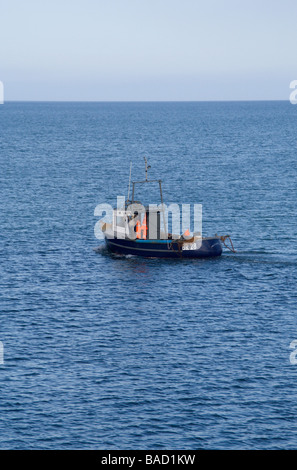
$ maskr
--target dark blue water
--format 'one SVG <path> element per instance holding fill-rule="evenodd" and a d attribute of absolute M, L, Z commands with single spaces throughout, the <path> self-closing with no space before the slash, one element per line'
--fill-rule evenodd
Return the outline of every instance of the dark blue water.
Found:
<path fill-rule="evenodd" d="M 4 346 L 4 363 L 1 367 L 0 446 L 4 449 L 297 449 L 297 366 L 290 363 L 290 341 L 297 339 L 296 198 L 297 109 L 288 102 L 228 103 L 6 103 L 0 107 L 0 163 L 1 248 L 0 284 L 1 306 L 0 340 Z M 133 164 L 133 178 L 144 177 L 143 154 L 149 159 L 151 177 L 162 177 L 165 203 L 203 203 L 203 235 L 231 234 L 238 253 L 225 252 L 220 259 L 179 261 L 111 257 L 104 250 L 94 251 L 101 243 L 94 235 L 96 205 L 103 202 L 115 204 L 117 195 L 127 195 L 130 160 Z"/>

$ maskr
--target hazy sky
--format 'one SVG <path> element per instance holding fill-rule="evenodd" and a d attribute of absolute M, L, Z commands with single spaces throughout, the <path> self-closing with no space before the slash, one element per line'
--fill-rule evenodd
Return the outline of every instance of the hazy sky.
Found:
<path fill-rule="evenodd" d="M 0 79 L 4 84 L 5 100 L 226 100 L 249 99 L 289 99 L 291 81 L 297 79 L 297 0 L 289 0 L 164 0 L 0 0 Z"/>

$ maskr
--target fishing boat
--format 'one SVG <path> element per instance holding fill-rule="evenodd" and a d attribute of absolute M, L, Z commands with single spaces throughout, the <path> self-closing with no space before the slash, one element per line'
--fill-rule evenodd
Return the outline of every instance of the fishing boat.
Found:
<path fill-rule="evenodd" d="M 102 223 L 101 227 L 104 237 L 107 249 L 112 253 L 120 255 L 131 255 L 149 258 L 174 258 L 179 259 L 219 257 L 222 253 L 224 244 L 230 250 L 235 252 L 231 239 L 229 235 L 221 236 L 217 235 L 210 237 L 203 237 L 200 231 L 191 233 L 188 228 L 183 234 L 175 233 L 168 233 L 163 199 L 162 184 L 162 180 L 158 179 L 148 179 L 148 165 L 145 157 L 145 180 L 132 182 L 132 196 L 130 200 L 131 170 L 131 165 L 129 182 L 128 197 L 123 206 L 114 209 L 111 223 Z M 143 206 L 139 201 L 135 200 L 135 193 L 136 185 L 151 184 L 156 182 L 159 186 L 161 204 L 156 207 L 151 205 L 147 206 Z M 228 239 L 232 245 L 227 244 Z"/>

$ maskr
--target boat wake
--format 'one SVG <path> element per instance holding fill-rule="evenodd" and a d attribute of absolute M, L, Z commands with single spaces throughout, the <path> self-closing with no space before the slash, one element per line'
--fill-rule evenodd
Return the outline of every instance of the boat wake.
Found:
<path fill-rule="evenodd" d="M 271 252 L 264 250 L 252 250 L 248 251 L 237 251 L 236 254 L 230 253 L 224 253 L 223 258 L 232 261 L 239 263 L 248 263 L 255 264 L 253 263 L 261 264 L 265 264 L 292 265 L 296 265 L 297 261 L 296 254 L 293 258 L 291 254 L 287 253 Z"/>

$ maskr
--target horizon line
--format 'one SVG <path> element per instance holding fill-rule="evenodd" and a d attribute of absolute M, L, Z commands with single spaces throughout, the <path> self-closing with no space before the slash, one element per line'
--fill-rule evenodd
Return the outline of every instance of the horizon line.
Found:
<path fill-rule="evenodd" d="M 51 100 L 44 99 L 40 100 L 30 100 L 32 99 L 25 100 L 19 99 L 21 100 L 5 100 L 3 104 L 6 103 L 208 103 L 231 102 L 286 102 L 286 101 L 291 102 L 287 99 L 239 99 L 205 100 L 74 100 L 55 100 L 57 99 Z"/>

